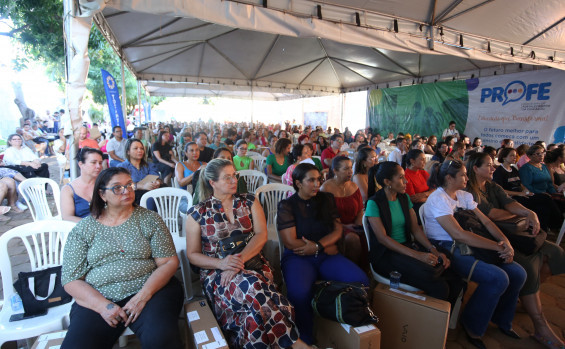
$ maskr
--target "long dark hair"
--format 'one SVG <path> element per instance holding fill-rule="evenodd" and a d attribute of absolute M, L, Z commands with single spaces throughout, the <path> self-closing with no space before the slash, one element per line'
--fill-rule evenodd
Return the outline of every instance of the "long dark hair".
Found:
<path fill-rule="evenodd" d="M 119 174 L 126 174 L 129 176 L 131 176 L 130 172 L 126 169 L 121 167 L 112 167 L 102 171 L 97 178 L 94 185 L 91 203 L 90 206 L 90 212 L 91 216 L 97 219 L 100 217 L 104 209 L 105 203 L 101 196 L 102 188 L 106 187 L 113 177 Z"/>
<path fill-rule="evenodd" d="M 462 161 L 455 159 L 453 160 L 447 160 L 442 163 L 434 163 L 430 171 L 430 176 L 428 180 L 428 185 L 430 189 L 435 189 L 444 186 L 446 182 L 445 177 L 449 175 L 450 177 L 455 178 L 456 175 L 464 166 Z"/>
<path fill-rule="evenodd" d="M 290 161 L 291 159 L 290 163 L 294 163 L 297 161 L 298 157 L 302 156 L 303 148 L 304 150 L 304 145 L 299 143 L 295 145 L 294 145 L 290 154 L 291 158 Z"/>
<path fill-rule="evenodd" d="M 377 183 L 384 188 L 385 186 L 384 180 L 386 179 L 391 180 L 397 174 L 398 174 L 401 168 L 396 162 L 392 161 L 386 161 L 378 164 L 374 166 L 369 169 L 368 178 L 368 185 L 367 198 L 371 198 L 377 191 Z"/>
<path fill-rule="evenodd" d="M 479 189 L 477 176 L 474 171 L 473 167 L 480 167 L 484 165 L 484 163 L 491 157 L 486 153 L 478 152 L 480 153 L 475 153 L 471 155 L 467 161 L 466 167 L 467 171 L 468 180 L 467 185 L 467 191 L 471 193 L 477 202 L 477 199 L 480 195 L 480 189 Z"/>
<path fill-rule="evenodd" d="M 365 164 L 365 162 L 369 157 L 372 151 L 373 152 L 377 153 L 376 152 L 375 150 L 369 147 L 363 147 L 365 148 L 358 149 L 355 159 L 354 174 L 367 174 L 368 170 L 368 169 Z"/>
<path fill-rule="evenodd" d="M 419 149 L 412 149 L 406 153 L 403 157 L 402 166 L 404 169 L 409 168 L 411 164 L 410 160 L 416 160 L 422 153 L 423 155 L 423 151 Z"/>
<path fill-rule="evenodd" d="M 133 144 L 133 143 L 137 142 L 141 144 L 143 146 L 145 154 L 147 150 L 143 144 L 140 139 L 135 138 L 131 138 L 126 141 L 125 152 L 125 154 L 127 161 L 131 162 L 130 159 L 130 150 Z M 145 156 L 141 158 L 140 163 L 140 168 L 148 166 L 147 162 L 145 160 Z"/>
<path fill-rule="evenodd" d="M 334 211 L 332 207 L 336 205 L 333 200 L 325 200 L 326 196 L 322 196 L 319 192 L 312 200 L 315 205 L 318 209 L 316 213 L 316 219 L 324 223 L 332 230 L 335 228 L 335 221 L 331 214 Z M 299 190 L 296 181 L 301 182 L 306 177 L 307 173 L 314 170 L 320 174 L 319 170 L 316 166 L 309 163 L 302 163 L 297 165 L 293 171 L 292 176 L 292 183 L 297 195 Z"/>

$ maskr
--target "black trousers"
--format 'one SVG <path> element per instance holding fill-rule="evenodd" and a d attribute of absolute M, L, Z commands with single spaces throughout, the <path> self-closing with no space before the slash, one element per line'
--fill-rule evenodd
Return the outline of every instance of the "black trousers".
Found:
<path fill-rule="evenodd" d="M 547 230 L 551 228 L 559 230 L 563 221 L 563 216 L 560 208 L 556 202 L 547 194 L 536 194 L 528 197 L 516 196 L 511 197 L 522 205 L 536 213 L 540 222 L 540 225 L 543 230 Z"/>
<path fill-rule="evenodd" d="M 136 334 L 143 348 L 164 348 L 179 349 L 184 348 L 182 343 L 178 325 L 178 319 L 183 302 L 183 292 L 179 281 L 174 276 L 166 286 L 157 292 L 153 296 L 147 303 L 136 321 L 128 326 Z M 110 327 L 98 313 L 74 303 L 70 313 L 70 326 L 61 347 L 63 349 L 67 348 L 96 349 L 112 348 L 124 330 L 124 323 L 120 322 L 116 328 Z M 115 303 L 122 308 L 133 296 L 133 295 Z"/>
<path fill-rule="evenodd" d="M 35 169 L 31 166 L 15 165 L 3 166 L 17 171 L 21 173 L 24 177 L 29 178 L 41 177 L 45 178 L 49 178 L 49 169 L 47 164 L 46 163 L 42 163 L 40 167 L 41 168 Z"/>

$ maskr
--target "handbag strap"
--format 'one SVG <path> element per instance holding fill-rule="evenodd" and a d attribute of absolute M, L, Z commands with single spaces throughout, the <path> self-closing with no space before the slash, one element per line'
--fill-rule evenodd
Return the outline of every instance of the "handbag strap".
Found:
<path fill-rule="evenodd" d="M 478 259 L 475 259 L 474 263 L 472 265 L 466 280 L 467 283 L 469 283 L 471 279 L 473 273 L 476 266 L 479 261 Z M 453 256 L 453 254 L 456 246 L 456 242 L 454 239 L 450 251 Z"/>
<path fill-rule="evenodd" d="M 28 286 L 31 293 L 35 298 L 35 299 L 39 301 L 43 301 L 49 298 L 53 292 L 55 288 L 57 273 L 51 273 L 50 276 L 48 294 L 44 297 L 43 297 L 36 295 L 35 288 L 35 277 L 30 277 L 28 280 Z"/>

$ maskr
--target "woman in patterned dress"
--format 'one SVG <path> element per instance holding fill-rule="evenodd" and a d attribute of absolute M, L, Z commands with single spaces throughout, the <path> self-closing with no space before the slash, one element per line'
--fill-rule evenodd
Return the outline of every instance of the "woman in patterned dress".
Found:
<path fill-rule="evenodd" d="M 70 313 L 70 325 L 61 348 L 90 348 L 95 349 L 112 348 L 127 326 L 135 333 L 144 348 L 183 348 L 178 325 L 178 315 L 183 303 L 182 287 L 174 276 L 179 264 L 172 238 L 167 227 L 158 214 L 133 204 L 135 184 L 126 168 L 114 167 L 102 171 L 95 182 L 89 216 L 81 220 L 69 235 L 65 246 L 61 279 L 65 289 L 75 300 Z"/>
<path fill-rule="evenodd" d="M 260 203 L 250 194 L 236 194 L 237 186 L 237 176 L 233 163 L 223 159 L 213 159 L 201 173 L 198 183 L 200 196 L 206 199 L 188 211 L 187 225 L 187 254 L 191 263 L 201 268 L 200 276 L 206 296 L 210 301 L 217 320 L 227 335 L 231 347 L 240 348 L 309 348 L 300 338 L 294 322 L 294 309 L 288 301 L 276 288 L 270 267 L 260 252 L 267 239 L 267 230 L 265 217 Z M 241 253 L 221 258 L 219 244 L 221 239 L 250 233 L 254 234 Z M 245 263 L 257 255 L 262 261 L 260 269 L 256 270 L 246 267 Z"/>

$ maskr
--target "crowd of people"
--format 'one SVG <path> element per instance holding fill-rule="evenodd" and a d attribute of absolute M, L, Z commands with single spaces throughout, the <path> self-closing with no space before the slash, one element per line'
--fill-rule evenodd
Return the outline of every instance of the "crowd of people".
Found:
<path fill-rule="evenodd" d="M 479 348 L 486 348 L 481 339 L 491 321 L 506 335 L 516 339 L 520 337 L 511 327 L 518 298 L 535 325 L 534 338 L 549 348 L 562 348 L 565 343 L 549 326 L 540 303 L 539 286 L 548 276 L 565 273 L 565 254 L 560 247 L 546 239 L 530 254 L 513 246 L 506 230 L 500 227 L 500 221 L 522 222 L 531 236 L 560 230 L 565 210 L 565 146 L 540 142 L 515 148 L 512 140 L 504 139 L 498 148 L 483 145 L 479 137 L 473 140 L 458 131 L 452 121 L 440 136 L 397 133 L 382 135 L 369 128 L 357 131 L 293 126 L 174 122 L 170 124 L 150 123 L 129 133 L 116 126 L 106 133 L 95 127 L 83 126 L 78 134 L 79 150 L 76 158 L 81 174 L 61 189 L 62 219 L 79 222 L 67 241 L 63 271 L 64 288 L 75 298 L 69 331 L 62 348 L 92 337 L 92 348 L 110 347 L 127 325 L 137 333 L 144 346 L 165 338 L 170 348 L 180 347 L 180 336 L 174 324 L 182 303 L 182 294 L 173 274 L 179 264 L 170 234 L 161 218 L 153 211 L 138 207 L 142 194 L 161 187 L 175 185 L 194 194 L 193 206 L 185 204 L 180 210 L 186 213 L 186 251 L 191 264 L 199 268 L 203 291 L 232 347 L 308 348 L 314 345 L 312 300 L 314 283 L 319 279 L 369 284 L 370 269 L 386 277 L 393 271 L 401 272 L 402 282 L 422 290 L 425 294 L 454 304 L 468 278 L 478 284 L 459 319 L 470 343 Z M 280 264 L 287 291 L 284 296 L 274 282 L 271 266 L 261 252 L 268 238 L 265 214 L 258 199 L 249 192 L 237 170 L 257 170 L 251 155 L 264 157 L 269 182 L 291 185 L 296 192 L 279 203 L 276 223 L 284 249 Z M 41 162 L 42 142 L 28 145 L 26 137 L 16 133 L 9 137 L 0 179 L 0 198 L 7 198 L 10 209 L 17 209 L 13 182 L 36 176 L 48 177 L 48 166 Z M 469 211 L 492 238 L 479 235 L 458 218 L 461 211 Z M 70 143 L 61 132 L 57 143 L 45 147 L 64 159 Z M 464 252 L 463 245 L 494 252 L 497 259 L 493 262 Z M 239 253 L 224 255 L 224 245 L 228 241 L 244 241 L 244 247 Z M 363 227 L 364 217 L 370 230 L 368 242 Z"/>

